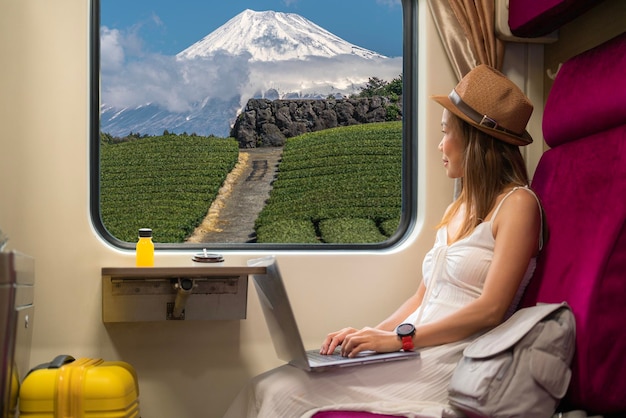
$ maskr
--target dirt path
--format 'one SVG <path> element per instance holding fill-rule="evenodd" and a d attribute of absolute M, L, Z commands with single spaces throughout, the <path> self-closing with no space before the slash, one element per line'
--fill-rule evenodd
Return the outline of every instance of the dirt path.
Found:
<path fill-rule="evenodd" d="M 257 148 L 253 149 L 240 150 L 238 164 L 229 174 L 216 199 L 211 206 L 204 220 L 187 241 L 193 243 L 213 243 L 217 242 L 226 243 L 238 243 L 253 242 L 255 238 L 254 231 L 254 223 L 258 215 L 263 208 L 271 190 L 271 183 L 276 174 L 278 164 L 282 154 L 282 148 Z"/>

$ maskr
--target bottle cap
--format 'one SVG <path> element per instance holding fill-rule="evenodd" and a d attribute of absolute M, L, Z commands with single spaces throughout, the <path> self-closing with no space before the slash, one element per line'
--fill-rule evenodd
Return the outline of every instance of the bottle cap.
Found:
<path fill-rule="evenodd" d="M 214 253 L 208 253 L 206 249 L 204 249 L 203 252 L 197 253 L 192 257 L 192 260 L 196 262 L 207 263 L 219 263 L 224 261 L 224 257 L 220 254 Z"/>
<path fill-rule="evenodd" d="M 139 237 L 152 237 L 152 230 L 149 228 L 140 228 L 139 231 Z"/>

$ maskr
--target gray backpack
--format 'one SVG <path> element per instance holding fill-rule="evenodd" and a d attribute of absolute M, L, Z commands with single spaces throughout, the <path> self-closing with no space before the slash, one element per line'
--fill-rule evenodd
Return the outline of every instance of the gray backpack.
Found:
<path fill-rule="evenodd" d="M 575 351 L 575 320 L 569 306 L 565 302 L 560 304 L 545 304 L 519 310 L 502 324 L 478 338 L 465 349 L 449 384 L 449 402 L 470 417 L 510 418 L 515 417 L 551 417 L 567 390 L 571 376 L 570 364 Z"/>

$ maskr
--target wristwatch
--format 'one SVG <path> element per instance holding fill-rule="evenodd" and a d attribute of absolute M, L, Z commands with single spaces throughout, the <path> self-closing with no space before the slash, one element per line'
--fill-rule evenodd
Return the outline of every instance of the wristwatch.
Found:
<path fill-rule="evenodd" d="M 408 323 L 404 323 L 397 326 L 396 330 L 397 336 L 401 339 L 402 343 L 402 349 L 405 351 L 412 351 L 414 348 L 413 338 L 411 338 L 415 335 L 416 331 L 414 324 Z"/>

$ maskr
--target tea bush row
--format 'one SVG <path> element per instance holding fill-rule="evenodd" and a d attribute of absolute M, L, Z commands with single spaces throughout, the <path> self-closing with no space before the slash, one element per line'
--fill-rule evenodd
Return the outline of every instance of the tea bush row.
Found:
<path fill-rule="evenodd" d="M 123 241 L 136 242 L 138 228 L 149 227 L 153 229 L 155 242 L 179 243 L 184 241 L 205 216 L 209 207 L 215 198 L 228 173 L 237 163 L 239 150 L 236 140 L 210 137 L 175 135 L 166 135 L 139 139 L 132 141 L 114 144 L 102 143 L 100 147 L 100 211 L 103 224 L 111 235 Z"/>
<path fill-rule="evenodd" d="M 255 226 L 258 243 L 376 243 L 384 241 L 397 230 L 401 212 L 402 128 L 401 121 L 375 124 L 358 125 L 315 132 L 288 139 L 285 145 L 277 177 L 274 182 L 267 204 L 257 219 Z"/>

